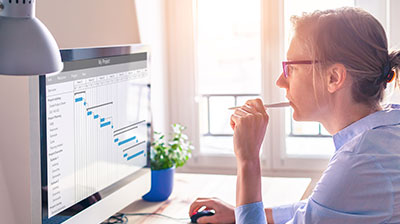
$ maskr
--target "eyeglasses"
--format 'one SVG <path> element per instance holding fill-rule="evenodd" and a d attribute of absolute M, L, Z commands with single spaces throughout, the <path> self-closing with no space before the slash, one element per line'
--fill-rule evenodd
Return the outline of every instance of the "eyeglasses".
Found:
<path fill-rule="evenodd" d="M 290 66 L 288 65 L 295 64 L 309 64 L 318 63 L 318 61 L 305 60 L 302 60 L 298 61 L 282 61 L 283 71 L 285 79 L 286 77 L 287 79 L 290 73 L 291 73 L 290 68 Z"/>

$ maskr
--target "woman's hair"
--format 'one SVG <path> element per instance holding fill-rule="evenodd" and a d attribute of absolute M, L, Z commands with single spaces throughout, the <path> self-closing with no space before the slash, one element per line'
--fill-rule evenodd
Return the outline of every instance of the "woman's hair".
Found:
<path fill-rule="evenodd" d="M 387 83 L 393 75 L 393 70 L 396 70 L 396 80 L 397 86 L 399 81 L 398 72 L 400 64 L 400 51 L 388 52 L 388 45 L 385 32 L 381 24 L 370 14 L 362 9 L 345 7 L 333 10 L 317 11 L 299 16 L 293 16 L 291 19 L 296 36 L 302 40 L 307 50 L 309 50 L 314 61 L 319 61 L 313 66 L 314 75 L 316 70 L 322 69 L 335 63 L 339 63 L 344 65 L 353 82 L 352 87 L 352 96 L 354 101 L 373 106 L 377 106 L 383 98 L 383 94 Z"/>

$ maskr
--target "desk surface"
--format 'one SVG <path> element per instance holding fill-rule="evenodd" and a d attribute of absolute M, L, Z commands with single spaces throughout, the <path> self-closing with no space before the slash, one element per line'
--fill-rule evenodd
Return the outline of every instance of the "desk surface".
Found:
<path fill-rule="evenodd" d="M 188 220 L 179 221 L 173 220 L 167 218 L 155 216 L 129 216 L 129 223 L 163 223 L 167 224 L 171 223 L 190 223 L 188 212 L 190 204 L 198 197 L 217 197 L 235 206 L 236 184 L 236 176 L 232 175 L 215 175 L 176 173 L 173 192 L 167 201 L 161 202 L 148 202 L 141 200 L 137 200 L 121 211 L 124 213 L 159 213 L 176 218 Z M 268 207 L 296 202 L 300 200 L 305 192 L 310 183 L 311 178 L 291 178 L 269 177 L 262 177 L 263 198 L 264 206 Z"/>

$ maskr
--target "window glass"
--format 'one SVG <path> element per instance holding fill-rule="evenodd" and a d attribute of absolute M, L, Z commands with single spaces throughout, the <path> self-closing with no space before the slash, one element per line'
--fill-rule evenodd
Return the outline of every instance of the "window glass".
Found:
<path fill-rule="evenodd" d="M 197 84 L 199 94 L 201 147 L 201 151 L 207 153 L 233 153 L 232 132 L 229 123 L 231 112 L 227 108 L 242 104 L 248 99 L 257 97 L 260 93 L 261 87 L 261 61 L 260 57 L 261 47 L 261 11 L 260 0 L 197 0 L 197 7 Z"/>

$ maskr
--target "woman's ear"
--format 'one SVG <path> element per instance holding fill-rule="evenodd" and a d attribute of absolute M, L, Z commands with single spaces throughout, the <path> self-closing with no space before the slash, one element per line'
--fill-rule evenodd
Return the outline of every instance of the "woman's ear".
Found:
<path fill-rule="evenodd" d="M 342 64 L 337 63 L 330 66 L 327 71 L 327 86 L 328 92 L 333 93 L 340 89 L 344 86 L 345 81 L 347 77 L 347 71 L 344 65 Z"/>

